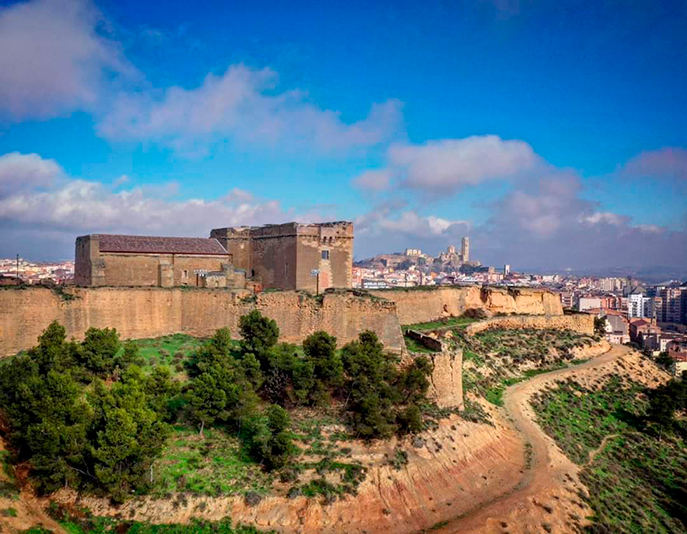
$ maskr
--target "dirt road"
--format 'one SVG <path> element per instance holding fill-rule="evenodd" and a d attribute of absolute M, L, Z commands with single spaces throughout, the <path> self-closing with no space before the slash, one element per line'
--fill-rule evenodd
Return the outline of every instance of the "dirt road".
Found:
<path fill-rule="evenodd" d="M 504 402 L 505 411 L 531 451 L 530 468 L 513 475 L 521 477 L 516 489 L 487 503 L 480 503 L 470 512 L 452 520 L 438 531 L 467 533 L 472 532 L 564 532 L 573 530 L 573 523 L 585 517 L 588 511 L 576 493 L 582 486 L 578 478 L 579 467 L 564 456 L 552 441 L 535 422 L 535 414 L 528 400 L 546 384 L 575 374 L 582 370 L 603 366 L 628 354 L 632 350 L 623 346 L 615 346 L 607 352 L 580 365 L 543 374 L 510 387 L 505 391 Z"/>

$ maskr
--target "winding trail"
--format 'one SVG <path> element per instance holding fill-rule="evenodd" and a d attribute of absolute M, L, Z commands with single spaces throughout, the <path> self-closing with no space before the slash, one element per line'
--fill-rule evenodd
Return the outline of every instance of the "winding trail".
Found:
<path fill-rule="evenodd" d="M 535 422 L 535 415 L 528 400 L 548 382 L 566 377 L 584 369 L 598 367 L 623 357 L 631 351 L 627 346 L 613 346 L 610 350 L 586 362 L 579 365 L 542 374 L 507 388 L 504 397 L 504 405 L 506 413 L 521 436 L 524 442 L 530 444 L 532 453 L 530 468 L 522 472 L 521 479 L 514 490 L 485 503 L 479 503 L 471 510 L 459 517 L 452 519 L 443 527 L 434 531 L 447 533 L 452 532 L 526 532 L 541 531 L 541 523 L 534 523 L 547 515 L 541 509 L 548 511 L 548 507 L 541 504 L 544 498 L 560 499 L 561 488 L 571 480 L 571 472 L 576 473 L 579 469 L 558 450 L 554 443 Z"/>

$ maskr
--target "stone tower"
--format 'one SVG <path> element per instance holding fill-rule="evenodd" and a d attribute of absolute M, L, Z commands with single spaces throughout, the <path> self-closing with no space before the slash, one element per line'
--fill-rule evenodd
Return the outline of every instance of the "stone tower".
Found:
<path fill-rule="evenodd" d="M 461 247 L 461 251 L 462 261 L 464 262 L 468 262 L 469 260 L 469 239 L 468 237 L 464 237 L 462 238 Z"/>

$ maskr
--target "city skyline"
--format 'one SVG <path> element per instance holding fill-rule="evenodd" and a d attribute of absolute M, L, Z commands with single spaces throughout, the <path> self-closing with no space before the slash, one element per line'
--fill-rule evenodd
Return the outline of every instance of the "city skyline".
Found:
<path fill-rule="evenodd" d="M 0 6 L 0 256 L 48 260 L 73 258 L 75 236 L 93 233 L 207 236 L 213 227 L 350 219 L 356 226 L 355 259 L 417 247 L 434 255 L 467 235 L 476 256 L 486 265 L 510 264 L 524 270 L 679 268 L 687 264 L 687 134 L 683 126 L 687 111 L 687 15 L 672 2 L 638 2 L 629 7 L 564 2 L 552 5 L 504 1 L 466 2 L 449 7 L 435 2 L 418 7 L 410 3 L 292 8 L 266 3 L 247 8 L 216 3 L 188 10 L 188 4 L 169 2 L 134 9 L 132 2 L 32 0 Z M 661 39 L 650 38 L 660 27 Z"/>

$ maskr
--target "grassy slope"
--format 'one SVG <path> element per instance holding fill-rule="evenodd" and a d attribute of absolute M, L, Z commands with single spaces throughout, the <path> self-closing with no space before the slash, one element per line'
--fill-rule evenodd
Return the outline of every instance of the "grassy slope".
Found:
<path fill-rule="evenodd" d="M 672 435 L 659 437 L 645 430 L 642 418 L 646 405 L 637 384 L 623 381 L 618 377 L 612 377 L 598 390 L 587 390 L 572 381 L 561 383 L 556 389 L 545 391 L 532 401 L 542 427 L 572 460 L 584 466 L 581 477 L 590 492 L 585 498 L 594 512 L 591 532 L 675 533 L 687 532 L 687 449 L 683 440 L 678 436 Z M 590 454 L 599 448 L 605 437 L 607 441 L 589 465 Z"/>
<path fill-rule="evenodd" d="M 154 464 L 154 485 L 151 492 L 153 496 L 160 498 L 175 498 L 175 502 L 183 503 L 185 494 L 204 496 L 218 496 L 244 494 L 252 492 L 264 495 L 269 493 L 275 480 L 273 475 L 266 473 L 250 457 L 238 438 L 225 432 L 221 427 L 206 429 L 202 438 L 193 426 L 176 425 L 161 457 Z M 342 431 L 325 434 L 326 427 L 341 423 L 334 418 L 319 412 L 300 416 L 297 412 L 293 414 L 294 437 L 303 454 L 299 462 L 294 465 L 295 476 L 294 487 L 298 486 L 298 475 L 321 474 L 336 471 L 340 476 L 340 482 L 324 490 L 339 494 L 353 491 L 358 484 L 350 485 L 350 470 L 359 470 L 358 464 L 332 460 L 345 454 L 345 448 L 338 447 L 337 442 L 352 439 Z M 145 361 L 144 369 L 149 369 L 158 364 L 171 366 L 178 378 L 184 378 L 183 362 L 206 341 L 181 334 L 176 334 L 159 338 L 134 340 L 139 348 L 139 353 Z"/>
<path fill-rule="evenodd" d="M 465 392 L 476 394 L 499 406 L 503 404 L 503 393 L 508 386 L 541 373 L 563 368 L 582 362 L 572 358 L 572 348 L 591 345 L 594 341 L 591 337 L 568 330 L 539 330 L 529 329 L 495 330 L 483 331 L 471 337 L 455 337 L 455 344 L 463 347 L 463 387 Z"/>

